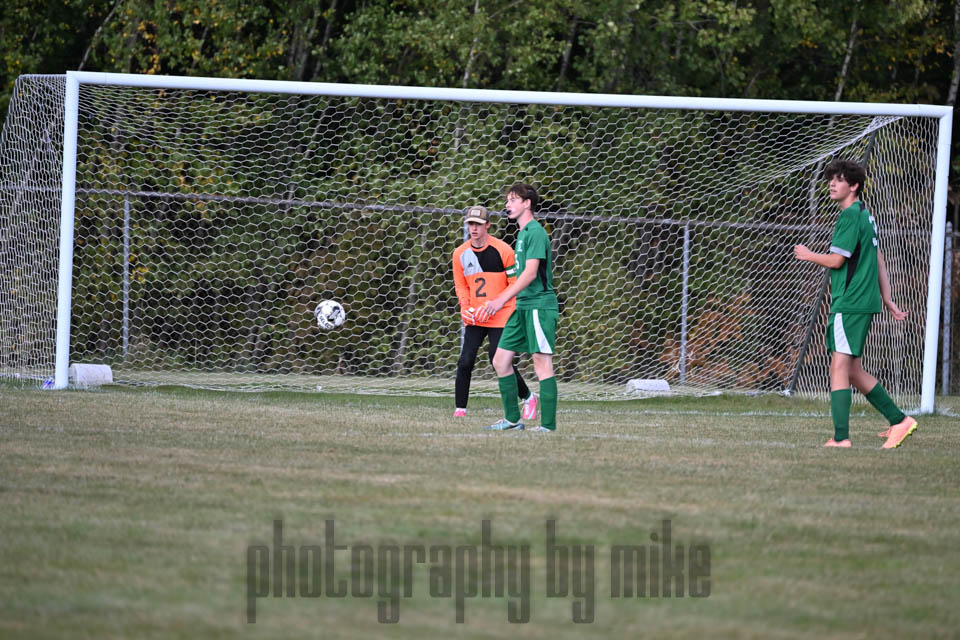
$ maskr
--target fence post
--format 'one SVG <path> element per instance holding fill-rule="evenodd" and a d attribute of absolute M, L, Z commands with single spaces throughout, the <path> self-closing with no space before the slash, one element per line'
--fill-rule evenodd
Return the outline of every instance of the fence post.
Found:
<path fill-rule="evenodd" d="M 681 319 L 680 361 L 679 363 L 680 385 L 684 385 L 686 376 L 687 348 L 687 323 L 689 294 L 688 290 L 689 274 L 690 252 L 690 224 L 689 222 L 684 225 L 683 240 L 683 248 Z"/>
<path fill-rule="evenodd" d="M 819 310 L 826 296 L 830 279 L 830 274 L 829 269 L 825 268 L 822 270 L 821 285 L 815 302 L 811 307 L 804 338 L 802 343 L 795 368 L 787 388 L 784 395 L 791 395 L 794 391 L 811 341 Z"/>
<path fill-rule="evenodd" d="M 129 268 L 130 246 L 130 198 L 129 193 L 125 193 L 124 198 L 123 239 L 122 304 L 122 354 L 125 358 L 128 354 L 129 338 L 129 303 L 130 283 Z"/>
<path fill-rule="evenodd" d="M 951 332 L 952 316 L 951 309 L 952 287 L 952 232 L 953 234 L 952 223 L 948 222 L 946 226 L 944 260 L 943 299 L 943 320 L 941 394 L 945 396 L 950 394 L 950 378 L 952 365 L 951 348 Z"/>

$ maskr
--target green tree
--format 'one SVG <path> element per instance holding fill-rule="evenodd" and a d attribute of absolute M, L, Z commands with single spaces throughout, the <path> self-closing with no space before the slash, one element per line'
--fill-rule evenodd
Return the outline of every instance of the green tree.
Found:
<path fill-rule="evenodd" d="M 5 0 L 0 11 L 0 98 L 0 118 L 4 118 L 16 78 L 22 74 L 62 73 L 66 70 L 76 68 L 90 40 L 105 16 L 110 12 L 112 2 L 105 0 L 62 0 L 58 2 L 48 2 L 40 0 Z"/>
<path fill-rule="evenodd" d="M 512 0 L 474 0 L 468 3 L 456 0 L 378 0 L 367 4 L 350 15 L 335 48 L 342 75 L 351 81 L 434 86 L 529 89 L 550 89 L 558 83 L 556 74 L 568 45 L 568 32 L 576 19 L 579 3 L 568 0 L 529 3 Z"/>

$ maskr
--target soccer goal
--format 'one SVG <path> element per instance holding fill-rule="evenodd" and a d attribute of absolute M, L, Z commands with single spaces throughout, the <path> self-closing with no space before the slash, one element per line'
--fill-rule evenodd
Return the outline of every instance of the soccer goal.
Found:
<path fill-rule="evenodd" d="M 462 330 L 451 273 L 451 252 L 464 239 L 463 212 L 478 203 L 496 212 L 491 232 L 512 243 L 517 230 L 502 216 L 504 188 L 516 181 L 532 182 L 544 198 L 539 216 L 551 234 L 561 312 L 556 365 L 564 397 L 626 397 L 626 382 L 637 377 L 665 380 L 678 392 L 785 392 L 825 396 L 828 390 L 824 327 L 829 302 L 821 269 L 792 258 L 796 242 L 826 251 L 836 211 L 820 176 L 833 157 L 857 159 L 869 167 L 865 201 L 877 217 L 896 302 L 911 314 L 905 323 L 880 316 L 865 361 L 902 404 L 932 411 L 950 135 L 950 108 L 930 106 L 679 98 L 347 85 L 71 72 L 63 76 L 23 76 L 18 80 L 3 131 L 0 163 L 0 376 L 66 386 L 71 362 L 110 364 L 116 382 L 246 389 L 276 388 L 385 393 L 451 394 Z M 342 303 L 347 320 L 335 330 L 318 329 L 312 311 L 325 298 Z M 493 372 L 483 363 L 476 369 L 475 393 L 494 393 Z"/>

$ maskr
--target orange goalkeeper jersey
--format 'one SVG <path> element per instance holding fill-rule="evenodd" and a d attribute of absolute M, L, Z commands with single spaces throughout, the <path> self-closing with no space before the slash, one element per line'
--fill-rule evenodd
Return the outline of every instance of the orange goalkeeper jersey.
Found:
<path fill-rule="evenodd" d="M 515 277 L 515 261 L 513 249 L 506 243 L 492 236 L 488 236 L 488 243 L 481 249 L 474 249 L 468 239 L 453 252 L 453 275 L 461 311 L 472 307 L 476 310 L 487 301 L 497 297 Z M 476 325 L 486 327 L 503 327 L 515 308 L 515 299 L 511 299 L 492 318 Z"/>

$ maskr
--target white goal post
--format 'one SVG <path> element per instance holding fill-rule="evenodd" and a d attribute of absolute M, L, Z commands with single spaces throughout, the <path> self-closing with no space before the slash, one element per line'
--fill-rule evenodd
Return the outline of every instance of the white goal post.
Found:
<path fill-rule="evenodd" d="M 855 159 L 868 165 L 867 207 L 877 216 L 896 301 L 911 314 L 904 324 L 881 317 L 866 360 L 899 401 L 933 412 L 952 111 L 942 106 L 661 97 L 426 88 L 70 72 L 63 76 L 24 76 L 18 82 L 0 143 L 0 378 L 45 379 L 64 389 L 72 359 L 112 364 L 118 382 L 241 388 L 280 388 L 450 394 L 461 332 L 448 259 L 463 237 L 462 213 L 474 203 L 501 212 L 503 189 L 516 180 L 536 184 L 545 202 L 539 215 L 552 235 L 561 308 L 557 364 L 565 397 L 621 397 L 630 378 L 664 378 L 681 391 L 783 391 L 826 396 L 826 362 L 822 347 L 826 308 L 820 270 L 793 260 L 791 246 L 799 241 L 824 251 L 836 212 L 823 187 L 822 168 L 834 156 Z M 329 296 L 348 310 L 344 328 L 323 333 L 312 324 L 312 307 Z M 516 231 L 500 216 L 490 231 L 512 242 Z M 476 392 L 493 379 L 479 360 Z"/>

